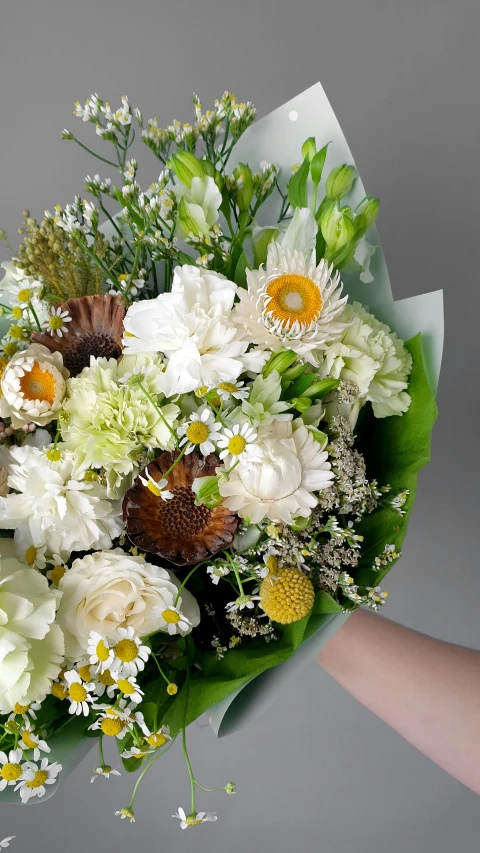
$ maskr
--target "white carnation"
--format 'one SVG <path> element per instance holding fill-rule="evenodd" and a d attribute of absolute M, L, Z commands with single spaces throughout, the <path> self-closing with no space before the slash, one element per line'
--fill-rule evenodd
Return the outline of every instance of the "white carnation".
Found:
<path fill-rule="evenodd" d="M 14 558 L 2 559 L 0 570 L 0 714 L 10 713 L 16 704 L 27 705 L 32 702 L 41 702 L 50 691 L 51 683 L 58 675 L 64 659 L 64 639 L 61 629 L 55 621 L 57 593 L 50 592 L 48 582 L 38 571 L 23 564 Z"/>
<path fill-rule="evenodd" d="M 15 491 L 0 499 L 0 529 L 15 529 L 15 540 L 21 539 L 24 545 L 28 542 L 36 548 L 45 547 L 50 554 L 59 554 L 66 560 L 73 551 L 111 548 L 113 538 L 119 535 L 122 529 L 119 503 L 106 500 L 106 488 L 97 482 L 87 482 L 73 479 L 74 456 L 60 444 L 60 461 L 50 461 L 46 452 L 34 446 L 11 447 L 12 462 L 9 466 L 8 486 Z"/>
<path fill-rule="evenodd" d="M 106 552 L 99 552 L 74 561 L 70 570 L 64 575 L 59 584 L 62 597 L 57 619 L 65 634 L 66 652 L 68 657 L 75 660 L 87 651 L 90 632 L 95 631 L 109 639 L 114 639 L 119 628 L 132 628 L 137 638 L 158 631 L 168 632 L 168 622 L 161 616 L 165 611 L 173 608 L 178 589 L 178 582 L 174 575 L 165 569 L 146 562 L 143 557 L 133 557 L 118 549 Z M 199 606 L 194 597 L 184 588 L 176 606 L 187 619 L 194 628 L 200 621 Z"/>

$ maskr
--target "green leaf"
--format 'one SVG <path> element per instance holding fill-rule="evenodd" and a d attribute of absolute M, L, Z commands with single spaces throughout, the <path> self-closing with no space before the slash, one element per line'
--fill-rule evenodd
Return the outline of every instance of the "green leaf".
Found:
<path fill-rule="evenodd" d="M 322 149 L 315 154 L 311 161 L 310 167 L 310 171 L 312 179 L 314 185 L 318 185 L 320 183 L 326 158 L 329 143 L 327 143 Z"/>
<path fill-rule="evenodd" d="M 276 239 L 279 233 L 279 229 L 274 227 L 269 228 L 263 228 L 258 235 L 259 236 L 254 237 L 253 244 L 254 268 L 256 269 L 266 262 L 267 257 L 268 247 L 271 241 Z"/>
<path fill-rule="evenodd" d="M 234 280 L 237 285 L 243 288 L 247 287 L 246 286 L 246 270 L 250 268 L 250 262 L 248 257 L 245 252 L 242 252 L 237 262 L 235 269 L 234 276 Z"/>
<path fill-rule="evenodd" d="M 316 144 L 315 137 L 309 137 L 302 145 L 301 153 L 303 158 L 308 158 L 311 163 L 316 153 Z"/>
<path fill-rule="evenodd" d="M 308 192 L 307 185 L 310 169 L 310 162 L 307 156 L 298 170 L 291 178 L 287 187 L 289 201 L 292 208 L 303 208 L 308 206 Z"/>

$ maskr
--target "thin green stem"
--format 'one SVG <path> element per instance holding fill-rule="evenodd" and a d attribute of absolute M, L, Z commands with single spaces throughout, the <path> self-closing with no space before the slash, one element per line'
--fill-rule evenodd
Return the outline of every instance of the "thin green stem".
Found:
<path fill-rule="evenodd" d="M 215 413 L 216 417 L 218 418 L 221 424 L 224 428 L 226 428 L 226 424 L 222 418 L 221 415 L 221 411 L 215 406 L 214 406 L 212 402 L 209 402 L 210 407 L 212 408 Z"/>
<path fill-rule="evenodd" d="M 41 332 L 42 328 L 38 318 L 38 316 L 31 302 L 29 302 L 28 305 L 29 310 L 31 313 L 34 319 L 38 331 Z"/>
<path fill-rule="evenodd" d="M 127 295 L 135 274 L 136 274 L 139 259 L 142 247 L 140 242 L 136 244 L 135 253 L 133 262 L 129 277 L 127 279 L 124 293 Z"/>
<path fill-rule="evenodd" d="M 99 749 L 99 753 L 100 765 L 102 768 L 105 766 L 105 762 L 103 748 L 103 733 L 101 733 L 98 741 Z"/>
<path fill-rule="evenodd" d="M 134 257 L 134 252 L 130 245 L 123 235 L 121 230 L 116 223 L 114 219 L 106 208 L 103 204 L 100 198 L 98 197 L 99 205 L 102 211 L 107 217 L 119 236 L 122 240 L 132 255 Z"/>
<path fill-rule="evenodd" d="M 170 679 L 168 679 L 159 663 L 157 658 L 155 654 L 151 652 L 151 657 L 154 659 L 158 669 L 161 675 L 167 684 L 171 684 Z"/>
<path fill-rule="evenodd" d="M 140 774 L 137 780 L 133 789 L 130 801 L 128 805 L 128 809 L 133 809 L 133 806 L 137 791 L 141 781 L 152 765 L 160 758 L 163 753 L 158 753 L 154 758 L 150 760 Z"/>
<path fill-rule="evenodd" d="M 239 589 L 240 595 L 243 596 L 244 592 L 238 569 L 234 561 L 228 551 L 222 552 L 225 554 L 231 566 L 233 572 L 235 576 Z"/>
<path fill-rule="evenodd" d="M 233 465 L 233 466 L 224 472 L 224 474 L 228 475 L 239 465 L 240 461 L 239 458 Z"/>
<path fill-rule="evenodd" d="M 9 312 L 11 313 L 12 311 L 12 307 L 5 304 L 4 303 L 0 303 L 0 307 L 1 307 L 5 309 Z"/>
<path fill-rule="evenodd" d="M 182 591 L 186 584 L 190 578 L 196 571 L 200 566 L 211 561 L 209 559 L 205 559 L 195 565 L 190 571 L 180 585 L 176 596 L 174 600 L 174 606 L 175 608 L 180 597 Z"/>
<path fill-rule="evenodd" d="M 176 466 L 180 461 L 185 454 L 187 449 L 187 445 L 186 443 L 172 464 L 163 475 L 163 478 L 166 478 Z"/>
<path fill-rule="evenodd" d="M 186 643 L 188 660 L 185 685 L 185 694 L 183 714 L 182 739 L 182 747 L 185 760 L 190 781 L 191 795 L 191 815 L 196 814 L 195 801 L 195 787 L 196 783 L 188 753 L 186 739 L 187 712 L 189 696 L 191 672 L 190 667 L 190 657 L 189 652 L 190 648 L 189 639 L 187 636 Z"/>
<path fill-rule="evenodd" d="M 72 135 L 73 140 L 82 148 L 90 154 L 106 164 L 117 168 L 119 164 L 117 164 L 112 161 L 107 159 L 96 153 L 81 142 L 74 136 Z"/>
<path fill-rule="evenodd" d="M 176 433 L 172 426 L 168 422 L 161 411 L 161 410 L 155 402 L 149 393 L 145 388 L 142 383 L 139 383 L 139 387 L 152 405 L 165 425 L 168 429 L 174 438 L 177 446 L 178 446 L 178 438 Z"/>
<path fill-rule="evenodd" d="M 73 238 L 80 245 L 82 249 L 103 271 L 106 275 L 110 275 L 110 270 L 103 263 L 100 259 L 89 247 L 83 240 L 78 239 L 75 233 L 75 229 L 70 232 L 70 233 Z"/>

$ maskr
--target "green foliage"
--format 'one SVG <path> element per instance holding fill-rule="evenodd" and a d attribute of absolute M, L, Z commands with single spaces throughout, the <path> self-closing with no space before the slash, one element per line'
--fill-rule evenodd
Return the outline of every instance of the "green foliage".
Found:
<path fill-rule="evenodd" d="M 292 208 L 304 208 L 308 206 L 308 180 L 310 172 L 310 159 L 307 156 L 298 170 L 291 177 L 287 188 L 289 201 Z"/>

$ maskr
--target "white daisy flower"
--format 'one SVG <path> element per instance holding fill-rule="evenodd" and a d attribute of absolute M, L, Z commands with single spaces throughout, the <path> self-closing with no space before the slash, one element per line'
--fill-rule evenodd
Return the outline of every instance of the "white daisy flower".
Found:
<path fill-rule="evenodd" d="M 101 730 L 103 734 L 112 737 L 123 738 L 127 732 L 133 731 L 135 725 L 138 725 L 144 735 L 147 736 L 149 732 L 142 713 L 134 710 L 135 705 L 128 705 L 124 699 L 121 699 L 118 706 L 114 706 L 107 704 L 93 705 L 94 709 L 101 711 L 94 723 L 89 726 L 89 730 Z"/>
<path fill-rule="evenodd" d="M 210 576 L 211 580 L 214 585 L 218 585 L 220 579 L 226 576 L 230 573 L 230 569 L 227 565 L 221 564 L 216 565 L 209 565 L 206 571 Z"/>
<path fill-rule="evenodd" d="M 231 459 L 235 461 L 241 460 L 246 462 L 251 461 L 259 461 L 262 457 L 262 452 L 258 446 L 254 444 L 257 434 L 249 424 L 246 423 L 241 426 L 237 423 L 231 429 L 225 428 L 222 436 L 218 441 L 218 447 L 223 448 L 219 455 L 222 460 Z"/>
<path fill-rule="evenodd" d="M 47 546 L 43 545 L 33 546 L 28 536 L 19 535 L 16 544 L 16 550 L 20 561 L 40 570 L 46 569 L 46 559 L 45 555 Z"/>
<path fill-rule="evenodd" d="M 217 817 L 216 813 L 200 812 L 187 815 L 184 809 L 180 807 L 177 813 L 171 816 L 180 819 L 180 826 L 183 830 L 189 826 L 201 825 L 203 822 L 216 821 Z"/>
<path fill-rule="evenodd" d="M 29 716 L 34 720 L 38 719 L 35 712 L 41 708 L 41 702 L 33 702 L 25 705 L 18 703 L 14 704 L 13 713 L 9 716 L 8 720 L 15 720 L 15 716 L 22 716 L 26 724 L 28 721 Z"/>
<path fill-rule="evenodd" d="M 47 333 L 51 335 L 52 337 L 56 335 L 60 338 L 69 331 L 67 324 L 71 322 L 72 318 L 67 310 L 62 311 L 61 307 L 51 309 L 50 315 L 43 325 L 43 327 Z"/>
<path fill-rule="evenodd" d="M 120 772 L 108 765 L 105 765 L 94 768 L 92 776 L 90 780 L 92 784 L 97 778 L 102 777 L 108 779 L 112 776 L 121 776 Z"/>
<path fill-rule="evenodd" d="M 157 481 L 154 479 L 147 468 L 145 468 L 146 478 L 138 474 L 138 478 L 142 484 L 152 492 L 155 496 L 159 497 L 163 500 L 166 501 L 174 498 L 174 494 L 167 489 L 168 481 L 165 477 Z"/>
<path fill-rule="evenodd" d="M 21 749 L 17 749 L 15 750 L 11 750 L 8 754 L 0 751 L 0 791 L 2 791 L 9 785 L 15 785 L 21 777 L 23 768 L 23 761 L 24 757 Z"/>
<path fill-rule="evenodd" d="M 10 841 L 17 837 L 15 836 L 9 836 L 11 837 L 7 837 L 0 841 L 0 849 L 9 847 L 10 845 L 9 846 Z"/>
<path fill-rule="evenodd" d="M 121 753 L 121 757 L 124 759 L 134 758 L 140 761 L 148 755 L 153 753 L 156 750 L 153 748 L 140 749 L 134 746 L 127 750 Z"/>
<path fill-rule="evenodd" d="M 39 292 L 40 286 L 39 282 L 37 282 L 29 277 L 25 277 L 23 280 L 19 280 L 15 285 L 10 286 L 9 292 L 13 300 L 17 302 L 19 306 L 24 307 L 28 306 L 37 296 Z"/>
<path fill-rule="evenodd" d="M 339 273 L 333 273 L 333 267 L 323 259 L 316 265 L 314 253 L 309 257 L 296 250 L 292 251 L 272 242 L 269 246 L 266 269 L 247 270 L 247 289 L 238 289 L 239 301 L 234 310 L 234 319 L 238 325 L 242 339 L 258 345 L 262 351 L 266 350 L 277 351 L 284 346 L 316 366 L 316 350 L 324 349 L 327 343 L 337 338 L 349 324 L 340 321 L 340 315 L 347 301 L 347 297 L 341 297 L 342 289 Z"/>
<path fill-rule="evenodd" d="M 27 803 L 30 798 L 37 796 L 40 798 L 44 796 L 46 792 L 45 785 L 50 785 L 55 783 L 56 779 L 63 766 L 55 762 L 49 765 L 47 758 L 43 758 L 40 765 L 33 762 L 26 762 L 23 767 L 23 771 L 20 780 L 15 789 L 20 791 L 20 795 L 23 803 Z"/>
<path fill-rule="evenodd" d="M 114 814 L 120 816 L 122 820 L 128 818 L 132 824 L 135 822 L 135 818 L 133 810 L 130 808 L 125 808 L 114 812 L 116 813 Z"/>
<path fill-rule="evenodd" d="M 20 731 L 20 737 L 19 746 L 22 751 L 33 750 L 33 757 L 34 761 L 38 761 L 40 758 L 41 751 L 50 753 L 50 746 L 35 733 L 29 720 Z"/>
<path fill-rule="evenodd" d="M 88 716 L 89 712 L 89 706 L 93 701 L 94 684 L 90 682 L 88 683 L 83 682 L 78 672 L 73 670 L 65 672 L 64 678 L 68 686 L 67 692 L 70 703 L 69 713 L 71 714 Z"/>
<path fill-rule="evenodd" d="M 90 631 L 87 650 L 89 657 L 90 664 L 96 667 L 96 673 L 103 673 L 110 668 L 114 658 L 114 649 L 110 647 L 106 637 L 94 631 Z"/>
<path fill-rule="evenodd" d="M 160 626 L 160 630 L 168 630 L 169 635 L 181 634 L 182 636 L 190 632 L 192 628 L 192 624 L 189 619 L 185 616 L 172 604 L 160 614 L 165 626 Z"/>
<path fill-rule="evenodd" d="M 144 695 L 144 691 L 138 685 L 134 676 L 124 677 L 117 675 L 119 674 L 114 673 L 115 683 L 116 688 L 121 692 L 126 699 L 135 704 L 139 704 L 142 700 Z M 107 688 L 107 694 L 111 688 Z"/>
<path fill-rule="evenodd" d="M 180 446 L 187 445 L 186 450 L 187 454 L 191 453 L 198 446 L 201 453 L 205 456 L 214 452 L 215 448 L 213 442 L 220 438 L 219 425 L 214 422 L 214 414 L 206 405 L 201 411 L 192 414 L 189 421 L 181 426 L 177 431 L 179 436 L 184 438 L 180 441 Z"/>
<path fill-rule="evenodd" d="M 235 399 L 243 401 L 249 397 L 249 390 L 244 387 L 245 383 L 242 381 L 237 383 L 225 382 L 220 383 L 217 388 L 218 396 L 223 400 L 227 402 L 232 397 Z"/>
<path fill-rule="evenodd" d="M 151 732 L 147 730 L 144 732 L 146 741 L 151 748 L 156 749 L 163 747 L 167 743 L 172 740 L 170 734 L 170 730 L 169 726 L 162 726 L 161 728 L 155 731 Z"/>
<path fill-rule="evenodd" d="M 100 698 L 106 693 L 109 698 L 113 698 L 117 690 L 116 682 L 114 676 L 116 677 L 116 673 L 112 674 L 109 669 L 105 669 L 94 676 L 92 680 L 94 687 L 95 695 Z"/>
<path fill-rule="evenodd" d="M 140 639 L 135 636 L 133 627 L 129 626 L 128 628 L 119 628 L 117 633 L 116 644 L 114 648 L 114 657 L 112 665 L 112 670 L 118 671 L 122 676 L 136 676 L 138 672 L 143 670 L 150 654 L 149 647 L 142 645 Z"/>
<path fill-rule="evenodd" d="M 260 600 L 260 595 L 253 595 L 243 594 L 238 597 L 235 601 L 230 602 L 225 605 L 225 609 L 230 613 L 247 609 L 253 609 L 255 606 L 255 602 Z"/>

